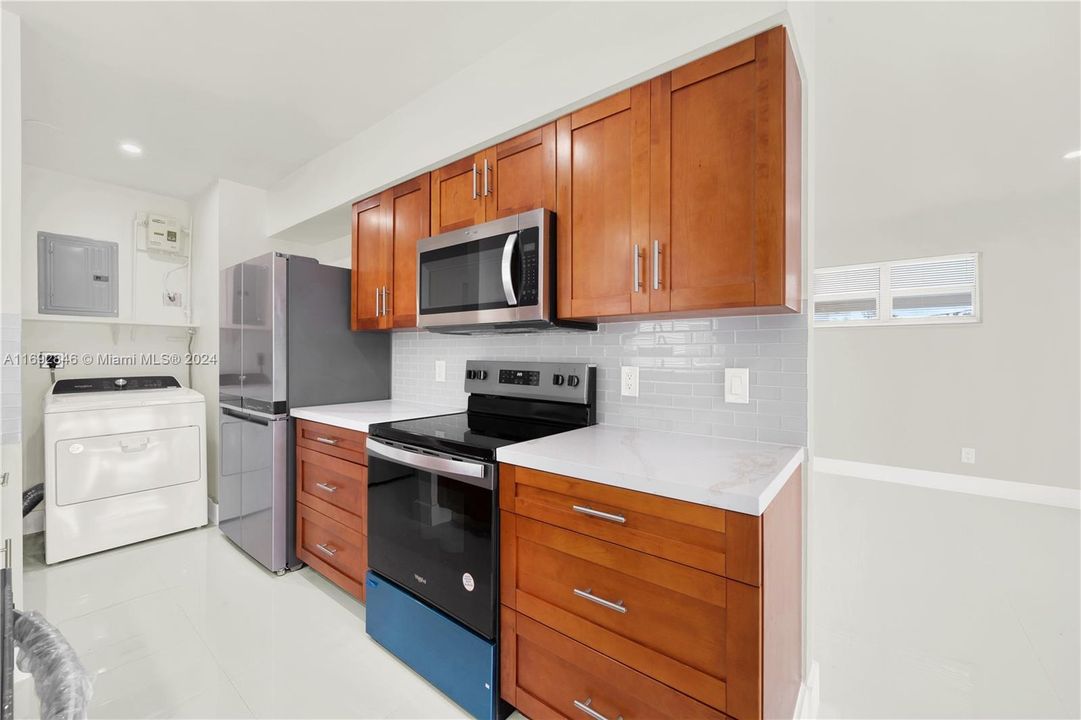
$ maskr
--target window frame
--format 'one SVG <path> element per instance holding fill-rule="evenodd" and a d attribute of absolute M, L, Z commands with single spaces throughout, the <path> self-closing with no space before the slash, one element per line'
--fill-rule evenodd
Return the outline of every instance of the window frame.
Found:
<path fill-rule="evenodd" d="M 969 324 L 982 322 L 980 295 L 980 252 L 970 252 L 933 256 L 819 268 L 812 271 L 811 323 L 816 328 L 875 326 L 901 326 L 924 325 Z M 890 286 L 891 269 L 896 266 L 948 262 L 956 260 L 972 260 L 974 265 L 974 281 L 971 286 L 972 300 L 972 314 L 963 316 L 899 318 L 894 317 L 893 297 L 931 296 L 937 293 L 946 294 L 971 287 L 967 285 L 945 285 L 893 290 Z M 879 291 L 858 291 L 839 293 L 819 294 L 814 291 L 817 274 L 821 272 L 861 270 L 876 267 L 879 271 Z M 850 299 L 869 299 L 876 299 L 878 317 L 874 319 L 820 321 L 815 318 L 818 303 Z"/>

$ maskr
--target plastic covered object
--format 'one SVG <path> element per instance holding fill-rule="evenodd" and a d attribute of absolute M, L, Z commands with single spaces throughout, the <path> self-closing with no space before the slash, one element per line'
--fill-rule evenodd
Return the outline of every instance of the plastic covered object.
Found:
<path fill-rule="evenodd" d="M 87 709 L 92 693 L 92 683 L 89 675 L 65 637 L 36 611 L 15 614 L 14 639 L 18 649 L 17 664 L 19 669 L 32 675 L 35 685 L 35 690 L 41 704 L 41 719 L 46 720 L 80 720 L 87 717 Z"/>

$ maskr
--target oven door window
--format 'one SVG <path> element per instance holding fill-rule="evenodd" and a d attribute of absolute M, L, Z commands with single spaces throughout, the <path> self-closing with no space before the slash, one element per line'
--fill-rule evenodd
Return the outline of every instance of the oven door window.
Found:
<path fill-rule="evenodd" d="M 503 279 L 503 255 L 509 239 L 512 243 L 510 262 L 511 289 L 515 297 L 519 293 L 521 270 L 520 245 L 510 236 L 518 233 L 507 233 L 420 253 L 419 312 L 424 315 L 482 310 L 503 309 L 516 306 L 509 303 Z"/>
<path fill-rule="evenodd" d="M 495 593 L 494 490 L 435 472 L 412 467 L 380 457 L 369 451 L 368 484 L 368 561 L 371 568 L 409 590 L 485 637 L 494 639 Z"/>

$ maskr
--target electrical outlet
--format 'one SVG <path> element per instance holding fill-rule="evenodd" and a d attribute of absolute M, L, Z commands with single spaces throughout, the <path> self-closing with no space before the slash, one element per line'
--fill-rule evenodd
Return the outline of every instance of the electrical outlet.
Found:
<path fill-rule="evenodd" d="M 167 291 L 163 293 L 163 305 L 169 307 L 182 307 L 182 292 L 173 292 Z"/>
<path fill-rule="evenodd" d="M 637 397 L 639 394 L 639 368 L 636 366 L 623 366 L 621 369 L 621 396 Z"/>
<path fill-rule="evenodd" d="M 446 382 L 446 360 L 435 360 L 435 378 L 436 382 Z"/>
<path fill-rule="evenodd" d="M 976 450 L 973 448 L 962 447 L 961 450 L 961 462 L 968 464 L 975 464 L 976 460 Z"/>
<path fill-rule="evenodd" d="M 38 367 L 45 369 L 49 369 L 51 364 L 56 363 L 53 366 L 54 369 L 60 369 L 64 367 L 64 354 L 57 352 L 42 352 L 38 354 Z"/>

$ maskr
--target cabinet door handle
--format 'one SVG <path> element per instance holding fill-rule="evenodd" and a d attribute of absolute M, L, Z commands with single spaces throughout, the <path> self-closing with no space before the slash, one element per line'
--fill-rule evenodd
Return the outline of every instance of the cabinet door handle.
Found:
<path fill-rule="evenodd" d="M 485 158 L 483 166 L 483 194 L 485 197 L 489 195 L 490 190 L 489 183 L 489 162 L 487 158 Z"/>
<path fill-rule="evenodd" d="M 335 493 L 339 489 L 335 486 L 321 482 L 317 482 L 316 485 L 319 488 L 329 493 Z"/>
<path fill-rule="evenodd" d="M 633 290 L 635 293 L 639 293 L 641 288 L 640 271 L 641 253 L 639 244 L 635 244 L 634 248 L 633 265 Z"/>
<path fill-rule="evenodd" d="M 389 315 L 388 304 L 388 296 L 389 294 L 386 286 L 383 286 L 382 293 L 382 302 L 384 315 Z"/>
<path fill-rule="evenodd" d="M 586 599 L 608 609 L 624 614 L 627 612 L 627 608 L 623 606 L 623 600 L 613 602 L 597 596 L 591 593 L 591 588 L 582 589 L 574 588 L 573 594 L 584 599 Z"/>
<path fill-rule="evenodd" d="M 339 441 L 337 438 L 331 438 L 322 436 L 318 436 L 314 439 L 319 442 L 330 445 L 337 445 Z"/>
<path fill-rule="evenodd" d="M 660 290 L 660 257 L 661 253 L 659 241 L 655 240 L 653 244 L 653 290 Z"/>
<path fill-rule="evenodd" d="M 586 506 L 572 505 L 572 509 L 576 512 L 613 522 L 622 524 L 626 522 L 626 518 L 621 515 L 600 511 Z"/>
<path fill-rule="evenodd" d="M 320 543 L 315 546 L 326 555 L 332 557 L 337 553 L 337 549 L 329 547 L 325 544 Z"/>
<path fill-rule="evenodd" d="M 379 306 L 380 300 L 380 290 L 377 286 L 375 289 L 375 318 L 380 316 Z"/>
<path fill-rule="evenodd" d="M 574 706 L 594 720 L 609 720 L 609 718 L 591 708 L 591 698 L 587 698 L 584 702 L 577 700 L 573 701 Z M 620 714 L 615 720 L 623 720 Z"/>
<path fill-rule="evenodd" d="M 476 200 L 478 198 L 477 179 L 477 166 L 474 161 L 472 168 L 472 199 Z"/>

